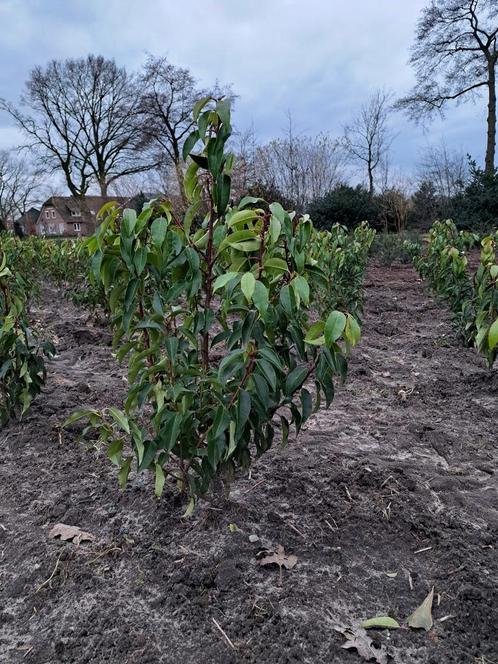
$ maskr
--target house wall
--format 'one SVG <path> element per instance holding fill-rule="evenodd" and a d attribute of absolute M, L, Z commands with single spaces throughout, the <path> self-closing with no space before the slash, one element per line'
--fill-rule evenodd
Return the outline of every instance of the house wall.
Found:
<path fill-rule="evenodd" d="M 43 206 L 36 224 L 36 234 L 49 237 L 75 237 L 90 235 L 94 230 L 80 217 L 71 217 L 71 221 L 64 217 L 57 208 L 50 206 Z"/>

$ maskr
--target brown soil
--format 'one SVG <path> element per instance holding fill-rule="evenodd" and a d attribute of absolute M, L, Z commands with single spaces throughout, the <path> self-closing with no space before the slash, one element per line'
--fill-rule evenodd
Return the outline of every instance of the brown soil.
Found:
<path fill-rule="evenodd" d="M 278 446 L 235 482 L 228 507 L 222 512 L 203 502 L 190 520 L 181 519 L 182 503 L 168 490 L 160 502 L 154 499 L 149 476 L 133 476 L 125 492 L 118 490 L 115 471 L 105 456 L 76 442 L 75 431 L 60 433 L 59 424 L 74 408 L 119 404 L 124 390 L 123 369 L 115 364 L 108 345 L 109 334 L 52 291 L 36 313 L 41 323 L 56 339 L 59 355 L 51 364 L 48 385 L 25 419 L 4 429 L 0 437 L 0 661 L 10 664 L 95 663 L 129 664 L 364 663 L 358 651 L 341 649 L 346 638 L 339 632 L 381 613 L 403 621 L 435 586 L 434 628 L 429 632 L 406 629 L 368 632 L 384 661 L 400 664 L 488 663 L 497 661 L 498 587 L 496 463 L 498 408 L 498 371 L 489 371 L 473 350 L 461 348 L 451 329 L 449 314 L 431 298 L 411 267 L 372 268 L 368 271 L 364 339 L 351 360 L 350 377 L 329 411 L 322 411 L 311 420 L 299 440 L 281 451 Z M 292 570 L 258 566 L 257 551 L 281 544 L 299 560 Z M 98 540 L 75 545 L 50 539 L 47 532 L 58 521 L 92 532 Z"/>

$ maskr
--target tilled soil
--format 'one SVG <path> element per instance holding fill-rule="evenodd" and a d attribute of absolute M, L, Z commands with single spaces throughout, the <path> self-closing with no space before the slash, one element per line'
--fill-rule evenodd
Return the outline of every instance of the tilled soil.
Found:
<path fill-rule="evenodd" d="M 59 348 L 44 392 L 21 423 L 13 423 L 0 433 L 0 661 L 10 664 L 95 663 L 130 664 L 340 663 L 389 662 L 400 664 L 492 663 L 498 662 L 498 557 L 495 550 L 498 530 L 496 455 L 498 442 L 498 370 L 489 371 L 474 350 L 462 348 L 452 332 L 449 313 L 433 300 L 410 266 L 372 267 L 367 275 L 364 338 L 354 354 L 347 384 L 339 389 L 331 409 L 314 415 L 299 439 L 281 451 L 278 445 L 233 485 L 230 503 L 223 511 L 204 501 L 190 519 L 182 519 L 183 502 L 168 489 L 160 502 L 154 500 L 150 477 L 133 475 L 124 493 L 117 488 L 116 473 L 104 453 L 77 442 L 75 431 L 61 432 L 60 423 L 74 408 L 120 404 L 125 390 L 124 371 L 112 358 L 107 330 L 93 325 L 89 317 L 49 289 L 35 315 Z M 403 624 L 401 630 L 368 632 L 372 640 L 368 654 L 342 648 L 347 630 L 376 615 L 390 615 Z M 406 618 L 434 587 L 434 627 L 430 632 L 405 628 Z M 57 522 L 78 526 L 96 536 L 96 541 L 77 545 L 48 538 L 49 529 Z M 257 552 L 280 544 L 299 560 L 292 570 L 258 565 Z"/>

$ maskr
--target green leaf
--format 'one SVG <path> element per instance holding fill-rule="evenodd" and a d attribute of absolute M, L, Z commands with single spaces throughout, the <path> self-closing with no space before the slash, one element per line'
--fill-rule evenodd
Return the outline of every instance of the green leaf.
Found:
<path fill-rule="evenodd" d="M 249 196 L 244 196 L 240 201 L 238 205 L 238 209 L 242 209 L 249 205 L 253 205 L 260 202 L 263 202 L 263 199 L 257 197 Z"/>
<path fill-rule="evenodd" d="M 311 345 L 320 345 L 324 344 L 325 340 L 323 335 L 324 327 L 325 325 L 323 321 L 318 321 L 311 325 L 306 334 L 305 338 L 305 342 Z"/>
<path fill-rule="evenodd" d="M 183 160 L 186 161 L 191 152 L 199 140 L 199 134 L 197 130 L 194 130 L 187 138 L 184 143 L 182 151 Z"/>
<path fill-rule="evenodd" d="M 394 619 L 387 616 L 380 616 L 364 621 L 360 626 L 365 629 L 378 628 L 395 629 L 400 628 L 399 623 Z"/>
<path fill-rule="evenodd" d="M 197 101 L 194 105 L 192 114 L 195 121 L 197 121 L 200 114 L 200 113 L 206 104 L 211 100 L 211 96 L 205 96 Z"/>
<path fill-rule="evenodd" d="M 225 382 L 240 368 L 241 364 L 241 359 L 244 353 L 244 349 L 237 349 L 224 357 L 221 361 L 218 368 L 218 377 L 221 383 Z"/>
<path fill-rule="evenodd" d="M 122 449 L 123 449 L 123 439 L 119 439 L 112 442 L 107 449 L 107 455 L 111 461 L 115 465 L 120 465 Z"/>
<path fill-rule="evenodd" d="M 312 397 L 310 393 L 306 388 L 302 388 L 300 397 L 302 408 L 302 417 L 303 423 L 309 418 L 313 411 L 313 406 Z"/>
<path fill-rule="evenodd" d="M 267 258 L 269 259 L 264 260 L 263 265 L 265 270 L 276 270 L 280 272 L 288 272 L 288 266 L 285 260 L 277 257 Z"/>
<path fill-rule="evenodd" d="M 256 281 L 254 276 L 251 272 L 247 272 L 242 276 L 241 283 L 241 289 L 244 295 L 249 302 L 251 301 L 255 288 Z"/>
<path fill-rule="evenodd" d="M 167 228 L 167 220 L 161 217 L 156 219 L 152 222 L 151 229 L 151 235 L 152 243 L 156 246 L 161 246 L 166 236 Z"/>
<path fill-rule="evenodd" d="M 285 395 L 290 396 L 301 386 L 305 380 L 307 376 L 309 371 L 308 367 L 304 366 L 298 366 L 288 374 L 286 378 L 285 387 Z"/>
<path fill-rule="evenodd" d="M 160 464 L 156 463 L 155 466 L 155 493 L 156 497 L 160 498 L 163 492 L 165 481 L 165 474 L 163 469 Z"/>
<path fill-rule="evenodd" d="M 258 280 L 255 284 L 254 292 L 252 297 L 254 304 L 258 310 L 259 314 L 264 317 L 268 309 L 269 301 L 269 297 L 268 290 L 262 282 Z"/>
<path fill-rule="evenodd" d="M 340 311 L 333 311 L 328 317 L 325 323 L 324 331 L 325 343 L 329 347 L 341 337 L 346 325 L 346 317 L 344 313 Z"/>
<path fill-rule="evenodd" d="M 347 322 L 345 328 L 344 333 L 346 340 L 352 345 L 350 346 L 354 346 L 359 342 L 361 338 L 361 332 L 360 327 L 355 319 L 352 315 L 348 314 L 347 317 Z"/>
<path fill-rule="evenodd" d="M 272 366 L 268 361 L 264 359 L 257 360 L 256 366 L 257 368 L 265 378 L 272 390 L 276 390 L 277 380 L 275 371 Z"/>
<path fill-rule="evenodd" d="M 189 502 L 185 511 L 182 515 L 182 518 L 189 518 L 193 513 L 195 506 L 195 499 L 196 498 L 192 497 Z"/>
<path fill-rule="evenodd" d="M 288 421 L 284 416 L 280 416 L 281 427 L 282 431 L 282 447 L 284 447 L 288 444 L 289 430 L 290 426 Z"/>
<path fill-rule="evenodd" d="M 257 242 L 257 247 L 259 247 L 259 241 L 257 233 L 253 230 L 245 229 L 246 230 L 236 231 L 234 233 L 230 233 L 223 241 L 220 246 L 220 252 L 224 249 L 229 246 L 233 247 L 238 248 L 238 245 L 242 244 L 244 241 L 249 240 Z"/>
<path fill-rule="evenodd" d="M 122 222 L 122 229 L 126 236 L 131 236 L 135 227 L 137 220 L 137 215 L 135 210 L 130 209 L 126 209 L 123 211 Z"/>
<path fill-rule="evenodd" d="M 88 418 L 90 414 L 97 416 L 99 415 L 98 411 L 94 410 L 79 410 L 74 412 L 64 421 L 63 426 L 65 428 L 78 421 L 85 418 Z"/>
<path fill-rule="evenodd" d="M 281 224 L 283 224 L 285 220 L 286 215 L 285 211 L 280 203 L 274 202 L 269 206 L 270 210 L 272 213 L 278 220 Z"/>
<path fill-rule="evenodd" d="M 169 412 L 169 417 L 166 424 L 159 433 L 157 439 L 158 447 L 170 451 L 173 449 L 177 441 L 183 417 L 181 413 L 175 412 L 174 414 Z"/>
<path fill-rule="evenodd" d="M 279 299 L 280 303 L 288 317 L 292 319 L 295 307 L 295 298 L 294 294 L 289 285 L 286 285 L 281 289 Z"/>
<path fill-rule="evenodd" d="M 274 244 L 278 241 L 281 231 L 281 223 L 276 217 L 272 215 L 270 219 L 270 224 L 269 226 L 271 242 Z"/>
<path fill-rule="evenodd" d="M 237 224 L 242 223 L 246 223 L 255 219 L 258 217 L 257 211 L 250 209 L 248 210 L 242 210 L 238 211 L 231 215 L 227 222 L 227 226 L 230 228 Z"/>
<path fill-rule="evenodd" d="M 258 349 L 258 354 L 262 357 L 268 360 L 277 370 L 281 372 L 284 370 L 282 364 L 281 360 L 275 351 L 268 347 L 262 347 Z"/>
<path fill-rule="evenodd" d="M 488 334 L 488 345 L 490 350 L 494 350 L 498 343 L 498 317 L 490 327 Z"/>
<path fill-rule="evenodd" d="M 295 290 L 299 295 L 304 304 L 307 305 L 309 304 L 310 292 L 309 284 L 305 278 L 299 275 L 291 282 Z"/>
<path fill-rule="evenodd" d="M 127 483 L 129 474 L 131 468 L 132 458 L 128 457 L 122 465 L 118 475 L 118 479 L 120 488 L 124 489 Z"/>
<path fill-rule="evenodd" d="M 239 398 L 238 398 L 236 415 L 238 434 L 240 434 L 248 419 L 250 414 L 251 408 L 251 398 L 249 392 L 243 389 L 241 389 L 239 393 Z"/>
<path fill-rule="evenodd" d="M 108 410 L 109 413 L 113 419 L 126 433 L 130 434 L 130 427 L 128 419 L 124 413 L 118 409 L 113 407 L 109 407 Z"/>

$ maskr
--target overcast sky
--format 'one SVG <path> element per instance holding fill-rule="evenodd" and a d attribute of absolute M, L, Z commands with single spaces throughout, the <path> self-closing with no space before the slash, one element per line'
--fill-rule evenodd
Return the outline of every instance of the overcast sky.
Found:
<path fill-rule="evenodd" d="M 83 56 L 91 52 L 111 57 L 131 70 L 140 67 L 148 52 L 167 56 L 175 64 L 189 67 L 202 84 L 231 83 L 238 98 L 234 122 L 241 129 L 252 125 L 261 141 L 281 134 L 286 124 L 287 111 L 291 110 L 296 131 L 303 133 L 327 131 L 337 136 L 375 89 L 384 87 L 402 95 L 413 84 L 413 75 L 407 63 L 417 17 L 429 0 L 29 0 L 0 0 L 0 95 L 12 101 L 16 100 L 32 67 L 52 59 Z M 392 161 L 395 168 L 407 174 L 414 170 L 421 151 L 428 145 L 442 143 L 482 160 L 485 134 L 484 117 L 485 102 L 481 100 L 477 106 L 470 103 L 449 110 L 445 122 L 437 121 L 425 133 L 400 114 L 391 120 L 398 137 L 393 144 Z M 20 141 L 9 116 L 0 113 L 0 148 L 10 148 Z"/>

